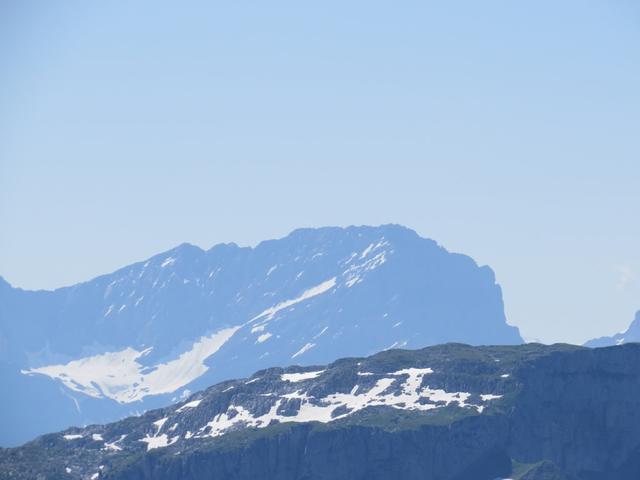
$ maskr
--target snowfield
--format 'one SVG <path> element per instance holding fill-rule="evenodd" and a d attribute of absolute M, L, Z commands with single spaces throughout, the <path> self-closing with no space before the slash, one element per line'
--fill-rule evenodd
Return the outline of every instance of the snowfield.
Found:
<path fill-rule="evenodd" d="M 192 345 L 191 349 L 183 353 L 177 358 L 169 362 L 157 364 L 150 368 L 137 361 L 150 352 L 151 348 L 139 351 L 130 347 L 118 352 L 110 352 L 77 360 L 61 365 L 53 365 L 22 371 L 28 375 L 41 374 L 60 381 L 71 390 L 96 398 L 109 398 L 121 403 L 129 403 L 141 400 L 146 396 L 172 393 L 196 379 L 209 369 L 203 362 L 218 351 L 240 327 L 229 327 L 209 336 L 202 337 Z"/>

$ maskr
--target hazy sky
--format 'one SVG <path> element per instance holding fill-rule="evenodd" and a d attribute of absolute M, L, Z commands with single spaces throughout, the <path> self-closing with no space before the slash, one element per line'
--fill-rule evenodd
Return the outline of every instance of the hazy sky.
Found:
<path fill-rule="evenodd" d="M 155 1 L 17 1 L 0 3 L 0 274 L 17 287 L 53 288 L 88 279 L 187 241 L 206 248 L 229 240 L 247 246 L 303 226 L 402 223 L 454 251 L 466 253 L 494 269 L 504 292 L 508 319 L 529 339 L 576 342 L 625 329 L 640 304 L 640 5 L 636 0 L 344 2 L 163 2 Z"/>

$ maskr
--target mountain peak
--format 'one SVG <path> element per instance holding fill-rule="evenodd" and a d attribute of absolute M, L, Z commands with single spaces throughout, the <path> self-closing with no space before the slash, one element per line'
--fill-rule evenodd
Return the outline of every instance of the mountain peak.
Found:
<path fill-rule="evenodd" d="M 398 224 L 383 224 L 378 226 L 362 225 L 352 225 L 344 227 L 334 226 L 330 226 L 315 228 L 300 228 L 294 230 L 284 238 L 296 238 L 314 237 L 318 236 L 322 237 L 335 236 L 353 236 L 380 237 L 388 235 L 399 237 L 403 236 L 408 237 L 419 238 L 418 234 L 413 230 L 405 226 Z"/>
<path fill-rule="evenodd" d="M 163 255 L 188 256 L 200 255 L 206 252 L 200 247 L 187 242 L 184 242 L 156 256 L 153 257 L 157 257 Z"/>
<path fill-rule="evenodd" d="M 55 415 L 46 414 L 48 421 L 59 426 L 114 420 L 136 410 L 162 405 L 185 393 L 228 378 L 245 376 L 253 371 L 295 363 L 303 366 L 328 363 L 340 357 L 366 356 L 378 351 L 400 348 L 416 348 L 447 342 L 478 344 L 510 344 L 522 342 L 517 329 L 506 323 L 500 289 L 488 267 L 480 267 L 469 257 L 452 253 L 405 227 L 394 224 L 377 226 L 326 227 L 317 229 L 298 229 L 282 239 L 262 242 L 254 248 L 221 243 L 206 251 L 187 243 L 88 282 L 52 292 L 19 295 L 14 288 L 3 293 L 6 318 L 13 318 L 12 329 L 1 332 L 0 344 L 9 346 L 3 354 L 12 365 L 2 383 L 16 386 L 1 421 L 22 423 L 20 428 L 10 425 L 0 433 L 0 442 L 15 441 L 14 433 L 41 432 L 44 411 L 22 397 L 38 384 Z"/>

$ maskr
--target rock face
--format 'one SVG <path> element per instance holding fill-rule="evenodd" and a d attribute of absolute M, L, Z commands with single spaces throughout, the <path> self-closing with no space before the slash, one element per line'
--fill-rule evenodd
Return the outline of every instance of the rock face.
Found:
<path fill-rule="evenodd" d="M 193 480 L 206 478 L 231 480 L 266 479 L 401 479 L 488 480 L 512 478 L 518 480 L 628 480 L 640 478 L 640 344 L 594 349 L 564 345 L 545 346 L 536 344 L 489 347 L 448 344 L 415 351 L 391 350 L 366 358 L 343 359 L 326 366 L 276 368 L 260 371 L 250 378 L 226 381 L 193 395 L 178 404 L 104 426 L 97 425 L 46 435 L 18 448 L 0 450 L 0 478 L 33 479 Z"/>
<path fill-rule="evenodd" d="M 0 379 L 3 385 L 3 408 L 0 414 L 0 445 L 15 445 L 39 434 L 76 425 L 107 422 L 166 405 L 223 379 L 245 376 L 269 366 L 325 364 L 343 356 L 362 356 L 393 347 L 420 348 L 424 346 L 453 341 L 474 344 L 521 344 L 518 330 L 505 322 L 501 292 L 490 267 L 480 267 L 469 257 L 451 252 L 403 227 L 390 225 L 379 227 L 300 229 L 283 239 L 266 241 L 253 248 L 241 248 L 233 244 L 217 245 L 207 251 L 187 244 L 91 281 L 53 291 L 22 291 L 0 280 Z"/>
<path fill-rule="evenodd" d="M 585 346 L 592 347 L 600 347 L 616 345 L 620 345 L 625 343 L 640 342 L 640 311 L 638 311 L 635 316 L 634 320 L 626 331 L 614 335 L 609 337 L 602 337 L 591 340 L 585 343 Z"/>

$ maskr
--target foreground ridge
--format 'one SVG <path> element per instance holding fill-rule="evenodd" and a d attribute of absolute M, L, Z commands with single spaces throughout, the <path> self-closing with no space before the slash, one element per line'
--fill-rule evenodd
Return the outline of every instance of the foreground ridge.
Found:
<path fill-rule="evenodd" d="M 342 359 L 326 366 L 275 368 L 259 371 L 249 378 L 222 382 L 168 407 L 110 424 L 68 429 L 60 433 L 46 435 L 19 448 L 0 450 L 0 478 L 138 479 L 257 478 L 385 478 L 396 474 L 402 478 L 487 479 L 503 478 L 544 479 L 636 478 L 640 471 L 640 416 L 634 399 L 640 395 L 640 345 L 593 349 L 564 345 L 538 345 L 475 347 L 459 344 L 448 344 L 417 350 L 389 350 L 367 358 Z M 570 441 L 578 430 L 584 442 L 577 445 Z M 603 419 L 594 415 L 594 411 L 604 412 Z"/>

